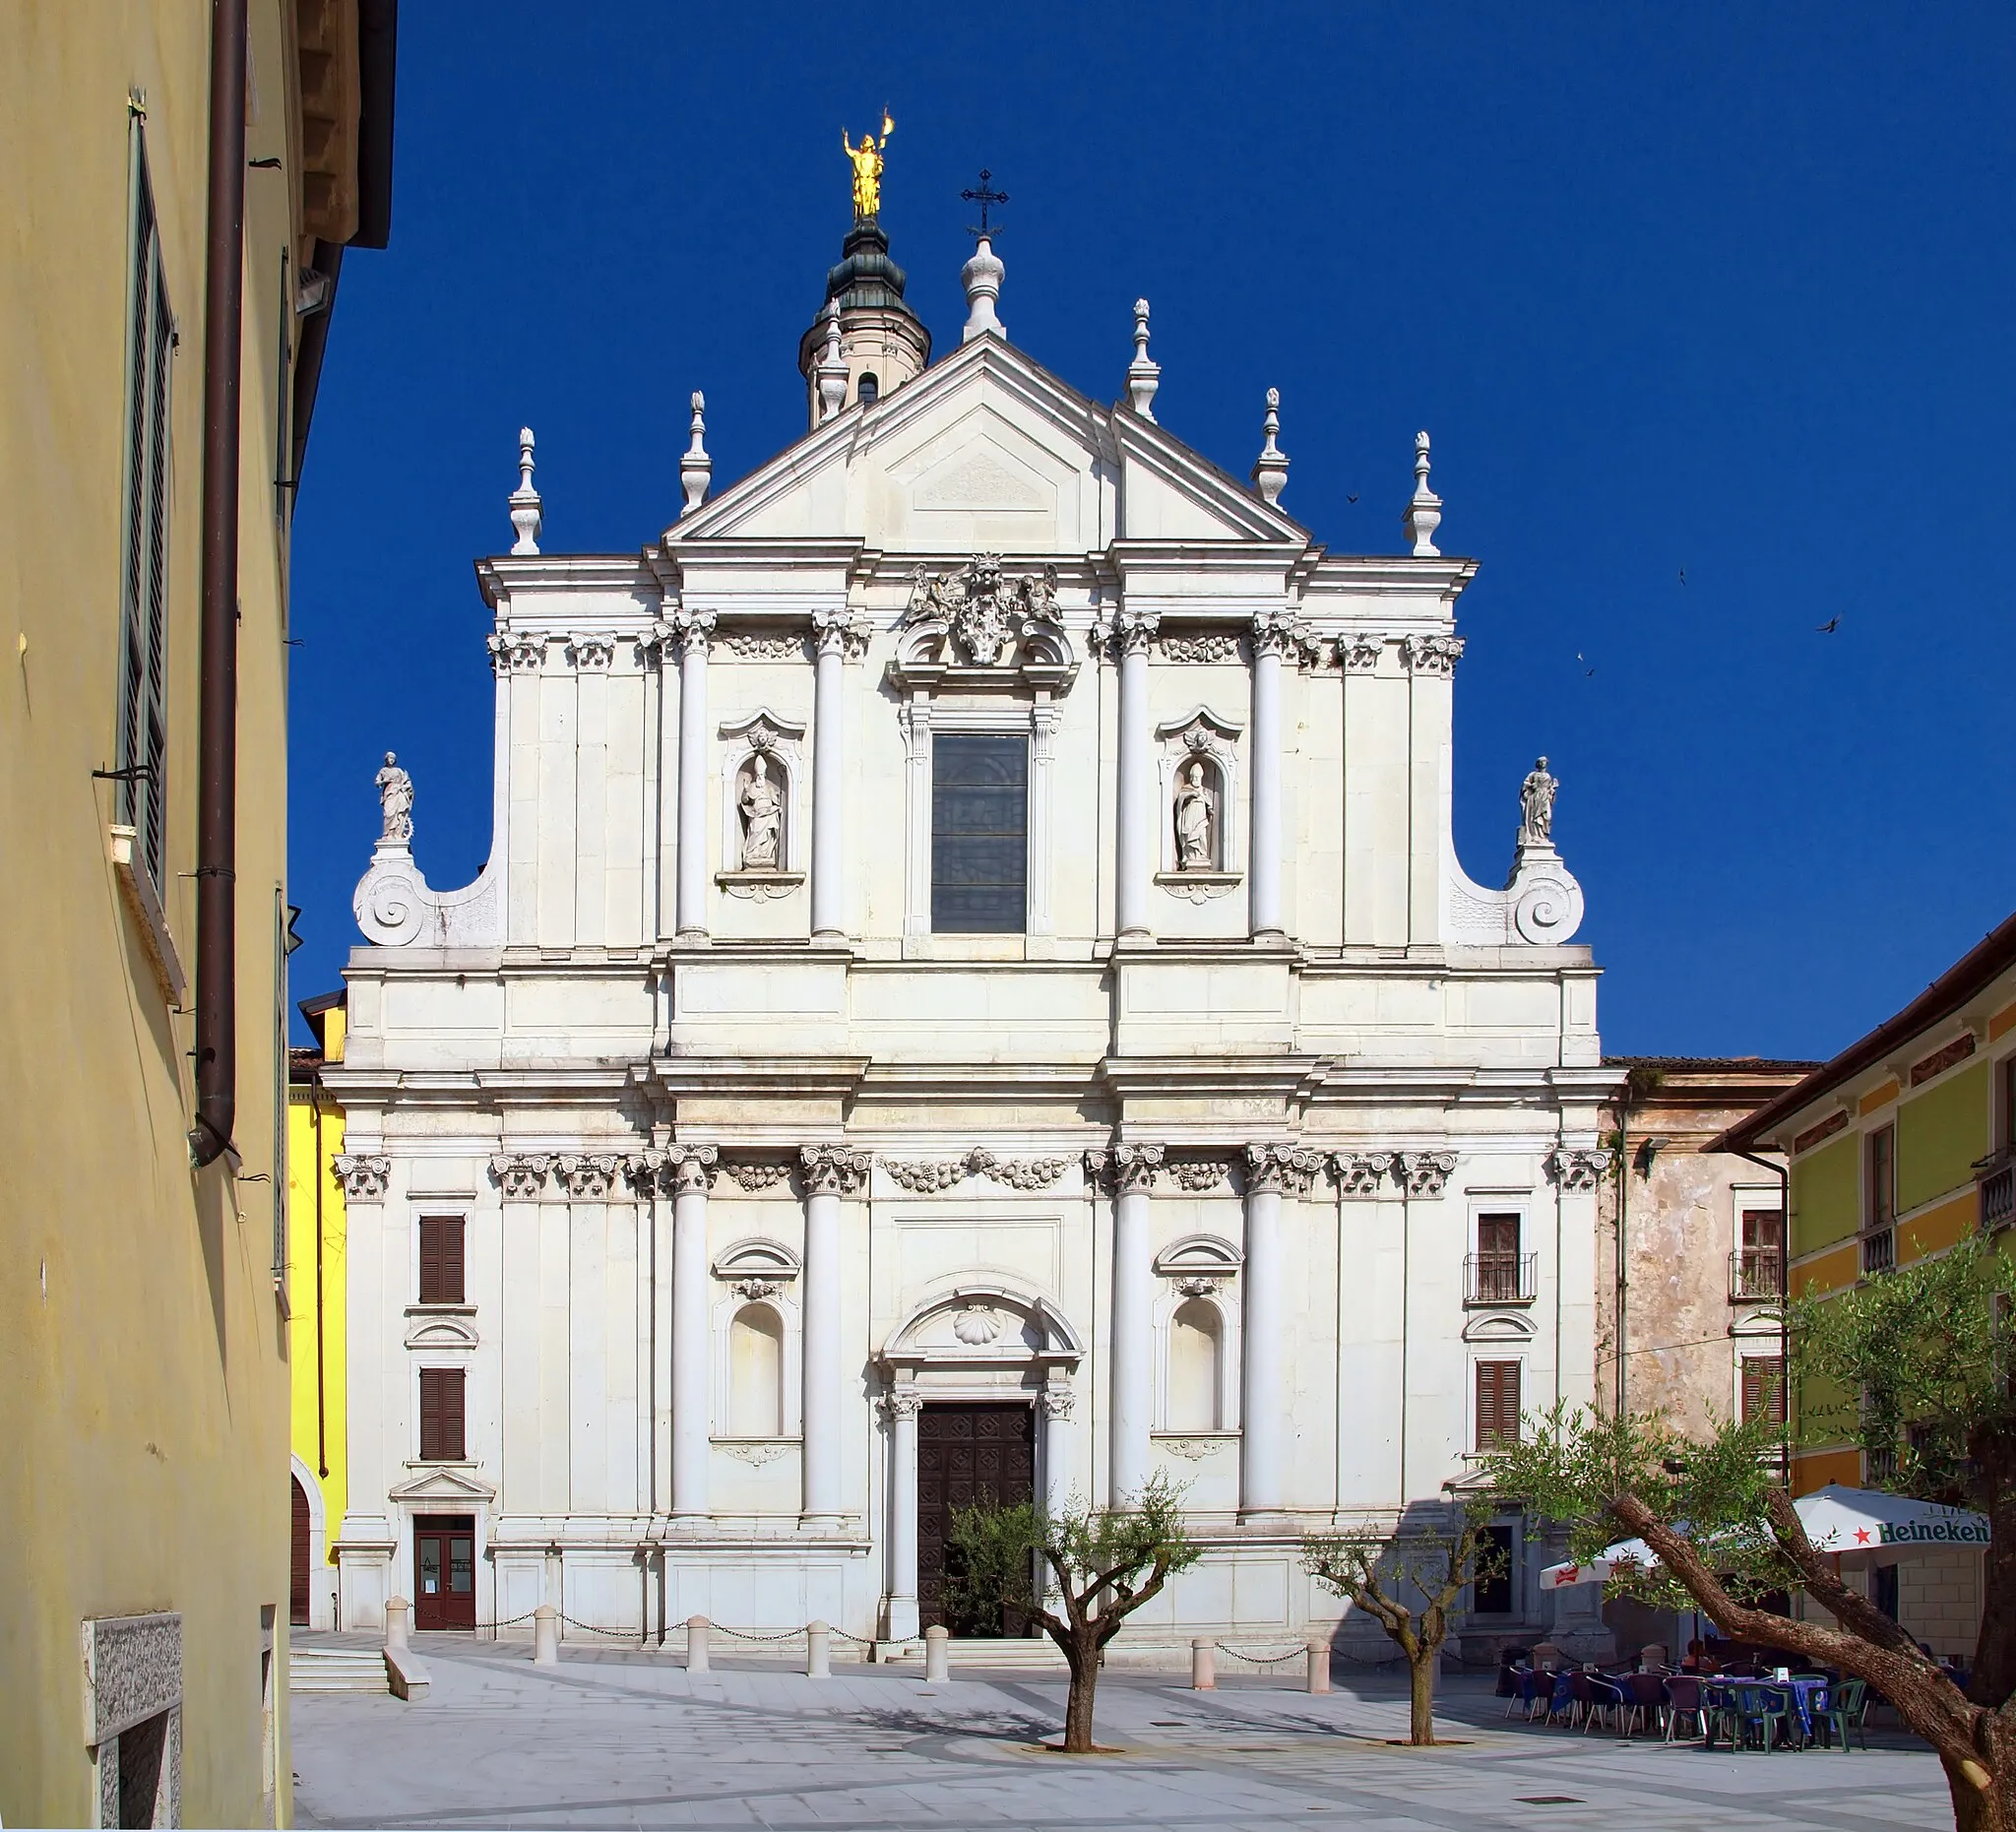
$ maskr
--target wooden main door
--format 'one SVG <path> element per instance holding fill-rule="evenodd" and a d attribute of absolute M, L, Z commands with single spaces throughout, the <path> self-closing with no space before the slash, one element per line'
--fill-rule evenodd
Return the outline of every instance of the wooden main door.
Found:
<path fill-rule="evenodd" d="M 959 1637 L 997 1637 L 1028 1632 L 1025 1624 L 997 1612 L 982 1620 L 947 1609 L 944 1598 L 948 1551 L 947 1539 L 952 1513 L 986 1498 L 1011 1505 L 1034 1497 L 1034 1409 L 1027 1403 L 970 1405 L 925 1404 L 918 1421 L 917 1531 L 920 1626 L 944 1625 Z"/>
<path fill-rule="evenodd" d="M 417 1516 L 414 1529 L 415 1568 L 413 1626 L 417 1629 L 472 1629 L 475 1626 L 474 1564 L 474 1524 L 472 1516 Z"/>

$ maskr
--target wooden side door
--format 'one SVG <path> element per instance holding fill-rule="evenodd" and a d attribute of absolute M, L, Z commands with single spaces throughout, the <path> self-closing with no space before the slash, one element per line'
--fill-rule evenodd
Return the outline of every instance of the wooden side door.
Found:
<path fill-rule="evenodd" d="M 472 1515 L 416 1517 L 414 1535 L 413 1626 L 417 1629 L 473 1629 L 475 1624 L 474 1594 L 474 1523 Z"/>
<path fill-rule="evenodd" d="M 1026 1624 L 998 1612 L 982 1620 L 949 1609 L 945 1599 L 949 1530 L 953 1513 L 985 1498 L 1011 1505 L 1034 1497 L 1034 1408 L 1027 1403 L 924 1405 L 918 1422 L 918 1583 L 921 1626 L 944 1625 L 959 1637 L 996 1637 L 1027 1632 Z"/>
<path fill-rule="evenodd" d="M 289 1606 L 289 1620 L 291 1625 L 306 1626 L 310 1619 L 311 1564 L 311 1519 L 308 1499 L 298 1477 L 290 1477 L 292 1510 Z"/>

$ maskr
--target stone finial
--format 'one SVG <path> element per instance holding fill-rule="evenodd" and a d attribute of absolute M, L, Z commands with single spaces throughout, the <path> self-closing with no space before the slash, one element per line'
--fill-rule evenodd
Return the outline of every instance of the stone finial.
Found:
<path fill-rule="evenodd" d="M 969 342 L 985 332 L 1006 338 L 1005 327 L 997 316 L 995 304 L 1005 271 L 1002 261 L 993 253 L 990 235 L 983 233 L 978 236 L 975 253 L 962 268 L 962 280 L 969 305 L 969 317 L 963 331 L 962 342 Z"/>
<path fill-rule="evenodd" d="M 1290 459 L 1278 448 L 1280 390 L 1271 386 L 1267 391 L 1263 424 L 1264 444 L 1250 474 L 1260 496 L 1270 507 L 1277 503 L 1287 480 Z"/>
<path fill-rule="evenodd" d="M 519 465 L 521 474 L 519 486 L 509 497 L 510 520 L 517 537 L 511 551 L 518 555 L 536 555 L 539 553 L 537 538 L 542 527 L 541 499 L 533 482 L 535 438 L 531 427 L 521 428 Z"/>
<path fill-rule="evenodd" d="M 1159 386 L 1160 367 L 1148 355 L 1150 305 L 1144 297 L 1135 301 L 1134 358 L 1125 375 L 1130 407 L 1143 417 L 1153 422 L 1152 403 Z"/>
<path fill-rule="evenodd" d="M 844 406 L 848 389 L 849 371 L 841 347 L 840 307 L 837 301 L 829 306 L 826 315 L 826 337 L 823 350 L 815 369 L 820 424 L 838 416 Z"/>
<path fill-rule="evenodd" d="M 705 499 L 711 478 L 711 460 L 704 447 L 704 394 L 696 389 L 691 396 L 690 447 L 680 460 L 680 478 L 684 496 L 682 515 L 695 511 Z"/>
<path fill-rule="evenodd" d="M 1437 557 L 1439 552 L 1432 538 L 1441 520 L 1442 499 L 1429 488 L 1430 442 L 1428 433 L 1423 430 L 1417 434 L 1415 467 L 1416 488 L 1404 520 L 1404 528 L 1415 557 Z"/>

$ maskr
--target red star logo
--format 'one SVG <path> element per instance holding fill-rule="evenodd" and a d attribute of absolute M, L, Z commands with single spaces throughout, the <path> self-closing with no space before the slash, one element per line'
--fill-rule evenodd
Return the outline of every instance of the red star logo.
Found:
<path fill-rule="evenodd" d="M 1580 1566 L 1572 1563 L 1563 1567 L 1560 1576 L 1560 1582 L 1564 1584 L 1573 1584 L 1579 1576 Z"/>
<path fill-rule="evenodd" d="M 1855 1534 L 1858 1544 L 1866 1544 L 1872 1539 L 1868 1529 L 1858 1529 Z"/>

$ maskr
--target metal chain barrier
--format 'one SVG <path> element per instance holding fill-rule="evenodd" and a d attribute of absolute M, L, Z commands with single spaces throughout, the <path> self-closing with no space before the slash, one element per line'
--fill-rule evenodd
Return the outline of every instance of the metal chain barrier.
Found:
<path fill-rule="evenodd" d="M 581 1622 L 561 1611 L 555 1611 L 560 1620 L 569 1626 L 587 1632 L 615 1637 L 619 1636 L 626 1640 L 638 1639 L 640 1631 L 627 1628 L 614 1628 Z"/>
<path fill-rule="evenodd" d="M 1300 1646 L 1279 1656 L 1259 1656 L 1247 1654 L 1220 1642 L 1213 1644 L 1222 1652 L 1233 1658 L 1256 1665 L 1265 1666 L 1284 1664 L 1291 1661 L 1307 1659 L 1307 1646 Z"/>
<path fill-rule="evenodd" d="M 809 1623 L 801 1627 L 773 1634 L 739 1630 L 710 1620 L 708 1624 L 711 1631 L 726 1634 L 740 1640 L 763 1643 L 773 1643 L 793 1639 L 807 1633 L 810 1627 Z"/>
<path fill-rule="evenodd" d="M 479 1622 L 474 1625 L 477 1631 L 488 1630 L 493 1632 L 502 1627 L 514 1625 L 532 1620 L 536 1610 L 513 1617 L 487 1622 Z"/>

